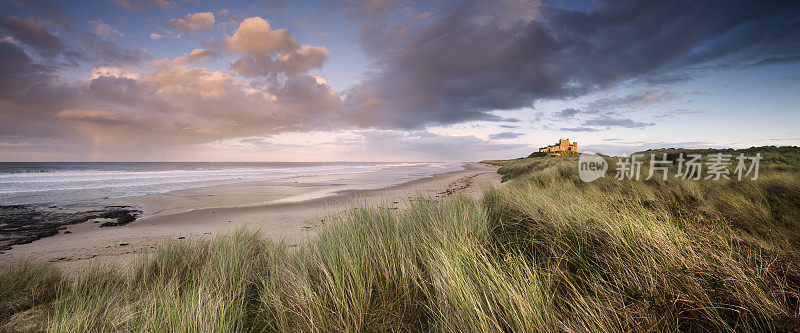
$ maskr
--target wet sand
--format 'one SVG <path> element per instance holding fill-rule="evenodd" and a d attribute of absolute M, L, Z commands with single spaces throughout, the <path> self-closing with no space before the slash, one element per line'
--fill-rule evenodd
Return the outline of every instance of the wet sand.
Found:
<path fill-rule="evenodd" d="M 480 195 L 485 186 L 499 186 L 501 176 L 496 173 L 496 166 L 472 163 L 465 165 L 464 170 L 442 173 L 396 185 L 391 176 L 382 175 L 380 179 L 365 179 L 363 175 L 355 174 L 316 176 L 269 181 L 232 184 L 176 191 L 107 201 L 102 204 L 122 204 L 141 208 L 143 213 L 137 220 L 123 226 L 101 228 L 93 221 L 68 226 L 57 235 L 41 239 L 28 244 L 17 245 L 0 255 L 0 262 L 9 263 L 22 259 L 48 261 L 68 271 L 82 267 L 91 262 L 103 262 L 116 265 L 128 263 L 140 254 L 156 247 L 159 243 L 169 239 L 193 239 L 211 236 L 241 227 L 259 230 L 264 237 L 293 244 L 305 241 L 314 236 L 316 228 L 325 223 L 326 217 L 356 204 L 378 205 L 384 204 L 403 209 L 410 198 L 420 195 L 434 199 L 439 199 L 453 194 Z"/>

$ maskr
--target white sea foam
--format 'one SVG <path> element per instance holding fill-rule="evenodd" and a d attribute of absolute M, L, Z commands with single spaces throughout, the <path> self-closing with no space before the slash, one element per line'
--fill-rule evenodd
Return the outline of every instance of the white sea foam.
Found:
<path fill-rule="evenodd" d="M 432 174 L 460 169 L 458 163 L 369 163 L 363 164 L 347 163 L 335 164 L 331 163 L 319 164 L 299 163 L 295 166 L 287 163 L 265 164 L 263 165 L 204 165 L 193 168 L 191 164 L 182 164 L 180 169 L 170 169 L 169 165 L 149 164 L 145 167 L 131 167 L 127 165 L 97 167 L 91 164 L 82 166 L 79 170 L 69 169 L 71 165 L 26 166 L 22 172 L 0 172 L 0 204 L 70 203 L 103 198 L 132 196 L 153 193 L 164 193 L 176 190 L 232 183 L 281 179 L 306 176 L 361 173 L 400 172 L 408 180 L 424 177 Z"/>

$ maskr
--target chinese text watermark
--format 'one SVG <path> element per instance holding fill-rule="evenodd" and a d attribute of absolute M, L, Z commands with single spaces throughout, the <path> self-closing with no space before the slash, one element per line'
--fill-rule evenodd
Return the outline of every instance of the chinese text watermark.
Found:
<path fill-rule="evenodd" d="M 720 153 L 704 155 L 700 154 L 671 154 L 664 153 L 660 154 L 634 154 L 628 157 L 618 158 L 615 164 L 615 178 L 619 180 L 649 180 L 655 178 L 660 178 L 665 181 L 670 177 L 692 180 L 709 180 L 734 179 L 739 181 L 744 180 L 757 180 L 759 175 L 759 168 L 762 157 L 759 152 L 753 156 L 749 156 L 743 153 L 737 155 Z M 581 180 L 585 182 L 593 181 L 604 176 L 609 167 L 605 159 L 597 154 L 589 153 L 582 153 L 578 162 L 578 169 Z M 670 166 L 674 166 L 675 173 L 671 174 Z M 646 172 L 642 172 L 643 166 L 647 166 Z"/>

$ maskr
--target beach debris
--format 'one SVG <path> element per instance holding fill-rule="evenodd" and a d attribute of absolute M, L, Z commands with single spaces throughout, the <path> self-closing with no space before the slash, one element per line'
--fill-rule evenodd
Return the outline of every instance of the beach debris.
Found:
<path fill-rule="evenodd" d="M 130 244 L 128 243 L 120 243 L 119 246 L 127 246 Z"/>
<path fill-rule="evenodd" d="M 185 239 L 185 237 L 183 236 L 181 236 L 176 239 Z"/>

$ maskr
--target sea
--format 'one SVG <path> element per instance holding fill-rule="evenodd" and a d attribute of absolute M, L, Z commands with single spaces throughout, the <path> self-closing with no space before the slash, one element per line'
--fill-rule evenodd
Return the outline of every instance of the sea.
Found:
<path fill-rule="evenodd" d="M 462 163 L 436 162 L 376 163 L 342 162 L 246 162 L 238 163 L 216 162 L 0 162 L 0 205 L 69 205 L 96 200 L 134 196 L 157 193 L 165 193 L 177 190 L 235 183 L 283 179 L 306 176 L 363 173 L 370 178 L 380 177 L 381 173 L 391 174 L 402 182 L 426 177 L 434 174 L 462 169 Z"/>

